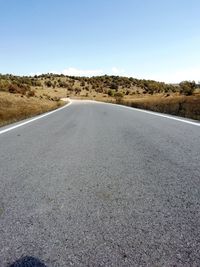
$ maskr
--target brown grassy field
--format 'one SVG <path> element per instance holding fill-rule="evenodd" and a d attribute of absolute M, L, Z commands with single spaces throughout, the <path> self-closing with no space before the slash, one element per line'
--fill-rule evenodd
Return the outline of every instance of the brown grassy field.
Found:
<path fill-rule="evenodd" d="M 200 120 L 200 94 L 195 94 L 197 95 L 189 96 L 184 96 L 174 95 L 166 97 L 166 96 L 161 95 L 155 96 L 141 97 L 133 99 L 134 98 L 127 98 L 121 99 L 117 101 L 112 99 L 111 102 L 129 106 L 136 108 L 144 109 L 173 115 L 189 118 L 196 120 Z"/>
<path fill-rule="evenodd" d="M 11 94 L 7 92 L 0 92 L 0 126 L 1 126 L 27 118 L 36 115 L 55 109 L 65 104 L 64 102 L 57 100 L 59 101 L 54 101 L 46 99 L 41 99 L 37 97 L 30 97 L 22 96 L 18 94 Z"/>
<path fill-rule="evenodd" d="M 61 98 L 66 98 L 68 94 L 67 90 L 62 88 L 51 89 L 47 88 L 44 89 L 38 88 L 35 92 L 36 97 L 42 98 L 40 97 L 50 99 L 57 100 Z"/>

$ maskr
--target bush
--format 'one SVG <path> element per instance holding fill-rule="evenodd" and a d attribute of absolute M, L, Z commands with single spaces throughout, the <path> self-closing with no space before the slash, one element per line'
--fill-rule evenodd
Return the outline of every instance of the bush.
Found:
<path fill-rule="evenodd" d="M 76 89 L 75 87 L 75 94 L 80 94 L 81 90 L 81 89 L 77 87 Z"/>
<path fill-rule="evenodd" d="M 116 103 L 121 103 L 124 96 L 122 92 L 117 92 L 114 94 L 115 100 L 116 98 Z"/>
<path fill-rule="evenodd" d="M 57 82 L 55 80 L 53 83 L 53 88 L 56 88 Z"/>
<path fill-rule="evenodd" d="M 10 84 L 8 87 L 8 91 L 11 93 L 18 93 L 19 89 L 19 87 L 18 86 L 14 84 Z"/>
<path fill-rule="evenodd" d="M 20 88 L 17 84 L 10 84 L 8 87 L 8 91 L 11 93 L 16 94 L 16 93 L 25 95 L 26 93 L 30 88 L 26 86 L 22 85 L 21 86 Z"/>
<path fill-rule="evenodd" d="M 68 84 L 65 82 L 60 80 L 58 81 L 59 87 L 64 88 L 68 88 Z"/>
<path fill-rule="evenodd" d="M 108 95 L 112 97 L 114 96 L 114 91 L 112 90 L 108 90 Z"/>
<path fill-rule="evenodd" d="M 83 87 L 85 86 L 85 81 L 81 81 L 81 82 L 80 86 Z"/>
<path fill-rule="evenodd" d="M 112 83 L 110 86 L 110 88 L 117 91 L 118 89 L 118 85 L 116 83 Z"/>
<path fill-rule="evenodd" d="M 35 91 L 29 90 L 31 91 L 28 91 L 26 95 L 28 96 L 26 97 L 34 97 L 35 95 Z"/>
<path fill-rule="evenodd" d="M 0 78 L 0 91 L 8 91 L 9 83 L 7 80 L 2 79 L 2 81 Z"/>
<path fill-rule="evenodd" d="M 47 81 L 45 81 L 45 85 L 48 87 L 51 87 L 53 85 L 51 81 L 49 80 Z"/>
<path fill-rule="evenodd" d="M 180 93 L 187 96 L 192 95 L 196 87 L 196 84 L 193 80 L 192 82 L 188 81 L 184 81 L 179 84 L 180 88 Z"/>

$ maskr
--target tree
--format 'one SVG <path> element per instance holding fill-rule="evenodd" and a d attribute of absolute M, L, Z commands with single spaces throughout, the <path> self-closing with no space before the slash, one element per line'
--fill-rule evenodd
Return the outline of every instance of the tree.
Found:
<path fill-rule="evenodd" d="M 196 85 L 195 81 L 183 81 L 179 84 L 180 88 L 180 93 L 187 96 L 192 95 L 196 87 Z"/>
<path fill-rule="evenodd" d="M 81 93 L 81 89 L 77 87 L 75 89 L 75 94 L 80 94 Z"/>
<path fill-rule="evenodd" d="M 118 85 L 116 83 L 112 83 L 110 86 L 110 88 L 117 91 L 118 89 Z"/>
<path fill-rule="evenodd" d="M 49 80 L 47 81 L 45 81 L 45 85 L 48 87 L 51 87 L 52 86 L 52 82 Z"/>

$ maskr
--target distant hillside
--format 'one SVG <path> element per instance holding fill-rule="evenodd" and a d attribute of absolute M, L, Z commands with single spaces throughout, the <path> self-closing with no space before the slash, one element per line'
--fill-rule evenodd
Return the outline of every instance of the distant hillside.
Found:
<path fill-rule="evenodd" d="M 65 88 L 70 91 L 74 91 L 76 94 L 80 93 L 80 90 L 85 90 L 89 92 L 94 91 L 98 93 L 103 93 L 111 95 L 120 90 L 124 95 L 135 94 L 150 94 L 166 92 L 175 92 L 179 88 L 176 86 L 150 80 L 142 80 L 131 78 L 122 77 L 116 76 L 100 76 L 88 78 L 89 77 L 77 77 L 60 75 L 52 74 L 43 74 L 41 75 L 32 77 L 24 76 L 24 77 L 9 75 L 0 75 L 0 91 L 18 92 L 25 93 L 33 87 L 52 88 Z"/>
<path fill-rule="evenodd" d="M 130 106 L 140 108 L 196 119 L 200 119 L 200 87 L 194 82 L 186 81 L 182 82 L 178 85 L 174 85 L 150 80 L 139 79 L 115 76 L 106 76 L 108 75 L 93 77 L 79 77 L 51 74 L 46 74 L 31 76 L 24 76 L 4 75 L 0 74 L 0 125 L 15 121 L 56 108 L 64 104 L 60 99 L 68 97 L 74 98 L 93 99 L 100 101 L 116 103 Z"/>
<path fill-rule="evenodd" d="M 124 95 L 147 94 L 151 95 L 161 93 L 171 93 L 180 92 L 188 94 L 192 94 L 191 88 L 195 89 L 195 88 L 199 87 L 193 82 L 187 82 L 181 89 L 181 85 L 176 85 L 168 84 L 151 80 L 139 79 L 125 77 L 115 76 L 106 76 L 108 75 L 93 77 L 78 77 L 53 74 L 47 73 L 49 74 L 35 75 L 34 77 L 30 76 L 23 76 L 25 77 L 10 75 L 0 75 L 0 91 L 8 91 L 12 93 L 16 93 L 29 94 L 32 89 L 43 88 L 62 88 L 67 90 L 69 94 L 78 95 L 83 91 L 88 92 L 88 95 L 94 92 L 114 96 L 116 93 Z"/>

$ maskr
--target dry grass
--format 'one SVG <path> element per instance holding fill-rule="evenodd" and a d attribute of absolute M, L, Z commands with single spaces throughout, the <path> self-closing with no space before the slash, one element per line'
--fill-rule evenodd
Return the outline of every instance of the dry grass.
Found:
<path fill-rule="evenodd" d="M 90 94 L 86 97 L 82 95 L 76 96 L 72 96 L 72 98 L 77 99 L 89 99 L 104 102 L 112 103 L 116 103 L 133 107 L 143 109 L 174 115 L 193 119 L 200 120 L 200 93 L 197 93 L 192 96 L 185 96 L 177 94 L 172 94 L 168 96 L 161 94 L 153 95 L 142 95 L 126 96 L 118 102 L 114 97 L 109 97 L 104 94 Z"/>
<path fill-rule="evenodd" d="M 137 108 L 138 108 L 155 111 L 158 112 L 170 114 L 178 116 L 185 117 L 197 120 L 200 120 L 200 94 L 197 94 L 193 96 L 171 96 L 167 97 L 163 96 L 151 96 L 143 98 L 133 99 L 128 99 L 122 100 L 120 104 L 131 106 Z"/>
<path fill-rule="evenodd" d="M 59 98 L 63 98 L 67 97 L 68 93 L 66 89 L 58 88 L 52 89 L 44 88 L 46 89 L 38 88 L 35 92 L 37 97 L 43 97 L 45 100 L 45 98 L 49 99 L 50 98 L 54 99 Z"/>
<path fill-rule="evenodd" d="M 60 98 L 64 98 L 68 96 L 72 98 L 83 99 L 91 99 L 99 101 L 116 103 L 117 102 L 115 98 L 103 93 L 98 93 L 94 91 L 90 91 L 82 90 L 79 95 L 75 95 L 74 92 L 69 91 L 63 88 L 44 88 L 32 88 L 34 91 L 34 96 L 30 97 L 19 95 L 21 94 L 12 94 L 8 92 L 0 92 L 0 126 L 10 123 L 36 115 L 55 109 L 64 104 L 62 101 L 59 101 Z M 118 103 L 121 104 L 143 109 L 185 117 L 193 119 L 200 120 L 200 94 L 198 91 L 195 95 L 191 96 L 183 96 L 176 94 L 172 94 L 167 97 L 162 94 L 158 95 L 140 94 L 130 95 L 126 96 L 121 99 L 118 99 Z"/>
<path fill-rule="evenodd" d="M 31 97 L 29 98 L 24 96 L 12 94 L 5 92 L 0 92 L 0 126 L 6 125 L 6 124 L 30 117 L 36 115 L 55 109 L 63 105 L 65 103 L 61 101 L 51 101 L 46 99 L 42 99 L 35 97 Z"/>

